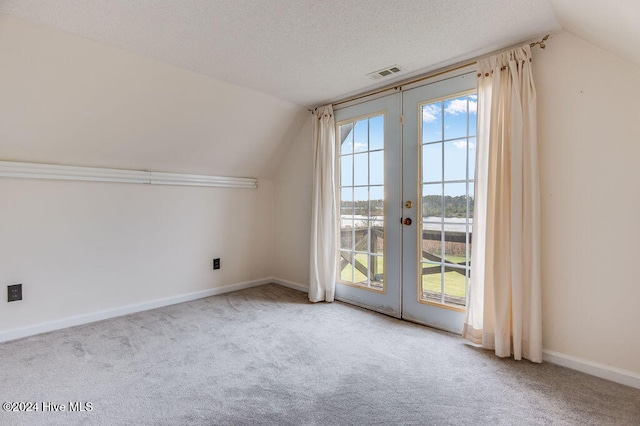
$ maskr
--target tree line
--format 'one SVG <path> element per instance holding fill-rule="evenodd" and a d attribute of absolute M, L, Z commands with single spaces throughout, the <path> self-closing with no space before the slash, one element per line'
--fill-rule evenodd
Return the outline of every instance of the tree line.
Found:
<path fill-rule="evenodd" d="M 423 216 L 435 216 L 440 217 L 442 214 L 442 204 L 444 200 L 444 209 L 445 217 L 454 218 L 465 218 L 467 209 L 467 197 L 464 195 L 457 196 L 427 195 L 422 198 L 422 208 Z M 376 216 L 382 216 L 384 213 L 384 202 L 381 198 L 376 200 L 346 201 L 342 201 L 342 214 L 348 215 L 353 205 L 354 209 L 354 214 L 358 216 L 365 216 L 369 215 Z M 471 218 L 473 215 L 473 197 L 468 197 L 470 213 Z"/>

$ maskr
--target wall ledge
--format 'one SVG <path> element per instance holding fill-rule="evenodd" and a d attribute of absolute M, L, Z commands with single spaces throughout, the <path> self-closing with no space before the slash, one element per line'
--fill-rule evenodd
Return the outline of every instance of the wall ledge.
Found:
<path fill-rule="evenodd" d="M 257 188 L 257 178 L 245 178 L 159 172 L 75 166 L 0 161 L 0 177 L 13 178 L 57 180 L 64 180 L 102 182 L 129 183 L 160 185 L 196 186 L 235 188 Z"/>
<path fill-rule="evenodd" d="M 547 362 L 578 371 L 594 376 L 635 388 L 640 389 L 640 374 L 608 365 L 595 362 L 575 357 L 558 352 L 549 350 L 543 350 L 543 360 Z"/>

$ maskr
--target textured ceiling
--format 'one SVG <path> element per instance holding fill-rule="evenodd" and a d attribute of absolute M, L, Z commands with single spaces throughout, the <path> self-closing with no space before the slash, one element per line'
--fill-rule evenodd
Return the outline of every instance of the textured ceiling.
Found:
<path fill-rule="evenodd" d="M 560 28 L 551 4 L 548 0 L 266 0 L 193 0 L 187 1 L 131 0 L 5 0 L 0 3 L 0 12 L 43 24 L 226 81 L 257 90 L 300 105 L 313 106 L 371 88 L 388 84 L 390 80 L 371 80 L 366 74 L 397 63 L 406 70 L 393 76 L 398 80 L 520 42 Z M 557 0 L 559 4 L 572 2 L 568 0 Z"/>

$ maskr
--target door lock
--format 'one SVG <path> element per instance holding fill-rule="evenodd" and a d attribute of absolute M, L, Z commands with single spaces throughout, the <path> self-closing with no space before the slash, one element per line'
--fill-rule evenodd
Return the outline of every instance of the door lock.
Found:
<path fill-rule="evenodd" d="M 409 226 L 413 223 L 412 222 L 411 218 L 404 218 L 402 222 L 404 225 Z"/>
<path fill-rule="evenodd" d="M 412 208 L 412 202 L 410 201 L 406 201 L 404 205 L 406 206 L 404 207 L 408 209 Z"/>

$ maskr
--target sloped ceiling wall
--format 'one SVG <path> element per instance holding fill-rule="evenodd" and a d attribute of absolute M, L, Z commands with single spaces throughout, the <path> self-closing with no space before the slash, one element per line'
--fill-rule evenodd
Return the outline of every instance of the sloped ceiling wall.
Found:
<path fill-rule="evenodd" d="M 221 81 L 38 24 L 0 14 L 0 159 L 4 160 L 234 176 L 271 177 L 290 141 L 302 125 L 308 112 L 299 106 L 256 91 Z"/>
<path fill-rule="evenodd" d="M 591 43 L 626 59 L 640 66 L 640 1 L 634 0 L 618 0 L 614 1 L 602 0 L 550 0 L 561 26 L 568 31 Z"/>

